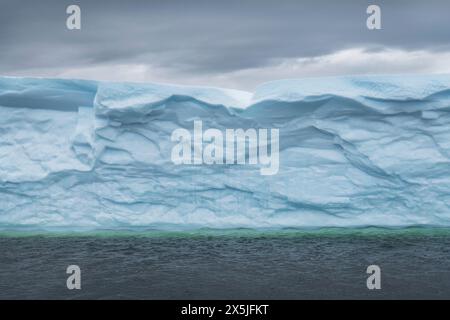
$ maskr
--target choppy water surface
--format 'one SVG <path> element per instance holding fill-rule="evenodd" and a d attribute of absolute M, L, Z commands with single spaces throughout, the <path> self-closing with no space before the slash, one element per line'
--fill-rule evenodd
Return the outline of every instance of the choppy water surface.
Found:
<path fill-rule="evenodd" d="M 311 231 L 294 231 L 270 232 L 242 230 L 228 231 L 203 231 L 178 233 L 168 232 L 128 232 L 68 233 L 2 232 L 0 238 L 0 299 L 87 299 L 96 298 L 130 299 L 248 299 L 373 298 L 450 298 L 450 233 L 448 229 L 412 229 L 399 230 L 375 229 L 352 230 L 330 229 Z M 372 264 L 380 265 L 382 272 L 382 290 L 372 292 L 366 288 L 366 267 Z M 82 275 L 82 289 L 69 291 L 66 287 L 66 267 L 72 264 L 80 265 Z"/>

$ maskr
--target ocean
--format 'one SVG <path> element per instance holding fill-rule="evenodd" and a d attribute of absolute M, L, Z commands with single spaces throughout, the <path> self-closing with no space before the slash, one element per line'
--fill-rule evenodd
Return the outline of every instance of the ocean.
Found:
<path fill-rule="evenodd" d="M 260 230 L 240 229 L 223 231 L 206 229 L 188 232 L 134 231 L 60 232 L 0 231 L 0 299 L 450 299 L 450 230 L 445 228 L 414 228 L 394 229 L 374 228 L 352 229 L 329 228 L 312 230 Z M 69 265 L 78 265 L 81 270 L 81 290 L 68 290 L 66 284 L 67 277 L 66 270 Z M 368 290 L 366 283 L 368 276 L 366 270 L 369 265 L 378 265 L 381 271 L 381 290 Z"/>

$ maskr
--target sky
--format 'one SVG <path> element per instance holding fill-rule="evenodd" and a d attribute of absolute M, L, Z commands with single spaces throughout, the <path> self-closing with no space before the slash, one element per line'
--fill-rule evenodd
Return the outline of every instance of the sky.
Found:
<path fill-rule="evenodd" d="M 278 79 L 365 74 L 450 73 L 450 1 L 446 0 L 313 0 L 111 0 L 0 0 L 0 75 L 75 78 L 117 81 L 153 82 L 226 87 L 251 91 L 261 83 Z M 381 7 L 382 30 L 369 30 L 366 26 L 366 9 L 371 3 Z M 81 7 L 81 30 L 67 30 L 66 25 L 66 7 L 75 3 Z"/>

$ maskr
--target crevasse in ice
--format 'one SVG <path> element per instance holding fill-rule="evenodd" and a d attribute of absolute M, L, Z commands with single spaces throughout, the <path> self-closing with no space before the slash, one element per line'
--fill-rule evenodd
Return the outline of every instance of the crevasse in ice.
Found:
<path fill-rule="evenodd" d="M 74 80 L 0 77 L 0 228 L 78 228 L 111 229 L 140 227 L 151 228 L 269 228 L 440 225 L 450 226 L 450 75 L 430 75 L 426 76 L 389 76 L 322 78 L 277 81 L 263 84 L 252 93 L 226 89 L 147 84 L 114 83 Z M 173 165 L 171 133 L 179 127 L 191 130 L 195 120 L 202 120 L 204 128 L 278 128 L 280 135 L 279 171 L 276 175 L 262 176 L 255 165 Z"/>

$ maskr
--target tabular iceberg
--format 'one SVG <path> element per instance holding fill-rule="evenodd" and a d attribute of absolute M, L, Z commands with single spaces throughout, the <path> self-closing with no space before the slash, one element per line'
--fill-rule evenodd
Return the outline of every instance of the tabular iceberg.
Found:
<path fill-rule="evenodd" d="M 277 228 L 435 225 L 450 226 L 450 75 L 425 76 L 388 76 L 324 78 L 276 81 L 261 85 L 253 93 L 224 89 L 148 84 L 114 83 L 76 80 L 0 77 L 0 229 L 26 228 L 113 229 L 138 227 L 153 228 Z M 279 169 L 276 175 L 261 176 L 257 165 L 175 165 L 171 160 L 171 133 L 178 128 L 190 129 L 196 120 L 201 120 L 205 128 L 275 128 L 279 130 Z"/>

